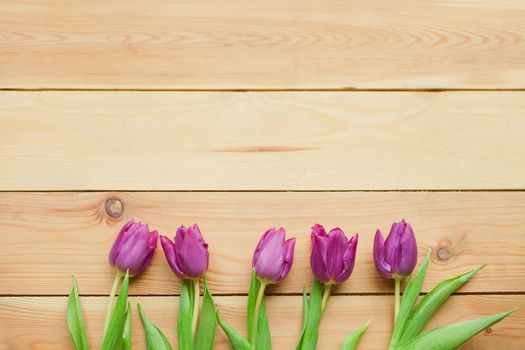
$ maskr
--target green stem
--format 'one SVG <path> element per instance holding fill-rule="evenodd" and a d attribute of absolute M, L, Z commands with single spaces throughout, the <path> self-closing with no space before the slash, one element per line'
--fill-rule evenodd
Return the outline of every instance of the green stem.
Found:
<path fill-rule="evenodd" d="M 395 283 L 395 299 L 394 318 L 394 325 L 397 318 L 399 312 L 400 302 L 400 293 L 401 295 L 400 289 L 402 277 L 394 277 Z"/>
<path fill-rule="evenodd" d="M 254 308 L 253 324 L 252 339 L 249 340 L 251 345 L 255 346 L 255 344 L 257 337 L 257 332 L 258 322 L 261 304 L 264 296 L 265 291 L 265 287 L 266 289 L 268 283 L 262 280 L 259 280 L 260 284 L 256 300 L 255 309 Z"/>
<path fill-rule="evenodd" d="M 333 284 L 326 284 L 324 285 L 322 301 L 321 306 L 321 313 L 324 313 L 329 296 L 330 296 Z"/>
<path fill-rule="evenodd" d="M 118 285 L 123 276 L 123 273 L 119 270 L 117 270 L 115 278 L 112 287 L 109 298 L 109 302 L 107 308 L 105 319 L 104 331 L 104 335 L 106 334 L 111 318 L 113 310 L 115 296 Z"/>
<path fill-rule="evenodd" d="M 198 318 L 199 304 L 199 300 L 200 294 L 199 287 L 199 280 L 200 279 L 196 278 L 192 280 L 193 286 L 194 297 L 193 306 L 192 327 L 192 332 L 194 338 L 195 336 L 197 325 Z"/>

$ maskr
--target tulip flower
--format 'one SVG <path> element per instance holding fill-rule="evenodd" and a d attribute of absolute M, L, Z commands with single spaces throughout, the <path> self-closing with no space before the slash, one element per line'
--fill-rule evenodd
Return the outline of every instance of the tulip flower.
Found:
<path fill-rule="evenodd" d="M 115 267 L 123 273 L 129 272 L 130 278 L 143 272 L 150 263 L 157 246 L 158 235 L 158 231 L 154 231 L 150 232 L 147 224 L 139 223 L 131 220 L 122 228 L 115 241 L 110 251 L 109 258 L 110 264 Z"/>
<path fill-rule="evenodd" d="M 394 222 L 385 242 L 381 231 L 378 229 L 375 236 L 373 253 L 375 266 L 377 271 L 383 278 L 394 279 L 395 283 L 395 315 L 396 319 L 399 310 L 400 294 L 400 286 L 401 280 L 411 275 L 417 262 L 417 246 L 415 236 L 411 226 L 404 219 L 398 223 Z"/>
<path fill-rule="evenodd" d="M 161 235 L 161 244 L 163 248 L 167 262 L 175 274 L 179 277 L 183 279 L 183 289 L 186 282 L 188 285 L 188 289 L 193 292 L 193 299 L 192 332 L 193 336 L 195 335 L 198 317 L 199 305 L 199 278 L 204 274 L 208 267 L 209 259 L 208 246 L 205 242 L 197 224 L 187 228 L 183 225 L 178 228 L 173 242 L 167 237 Z"/>
<path fill-rule="evenodd" d="M 292 238 L 285 241 L 285 229 L 281 227 L 278 229 L 273 228 L 267 231 L 260 240 L 253 255 L 252 265 L 256 272 L 259 279 L 266 284 L 277 283 L 284 279 L 290 271 L 293 261 L 295 238 Z"/>
<path fill-rule="evenodd" d="M 207 270 L 209 259 L 208 246 L 204 241 L 198 225 L 196 224 L 187 228 L 183 226 L 179 227 L 173 242 L 165 236 L 161 236 L 161 243 L 168 263 L 177 276 L 184 279 L 197 279 Z"/>
<path fill-rule="evenodd" d="M 109 263 L 117 269 L 117 271 L 110 294 L 108 308 L 106 313 L 105 330 L 107 330 L 112 313 L 115 295 L 118 285 L 125 274 L 128 273 L 130 277 L 135 276 L 143 272 L 149 265 L 151 261 L 157 245 L 158 235 L 158 231 L 150 231 L 148 225 L 130 220 L 127 224 L 123 226 L 114 242 L 109 254 Z"/>
<path fill-rule="evenodd" d="M 321 317 L 325 310 L 334 285 L 342 283 L 348 279 L 352 273 L 354 268 L 358 241 L 358 233 L 349 239 L 340 228 L 334 228 L 327 234 L 324 227 L 316 223 L 312 228 L 311 234 L 312 248 L 310 259 L 311 268 L 316 280 L 313 281 L 309 298 L 303 300 L 303 331 L 296 350 L 309 350 L 316 349 L 317 346 Z M 340 349 L 354 349 L 368 326 L 368 324 L 353 333 L 348 334 L 345 338 L 344 344 Z"/>
<path fill-rule="evenodd" d="M 346 281 L 350 276 L 354 268 L 358 238 L 357 234 L 348 239 L 340 228 L 334 228 L 327 234 L 322 225 L 317 224 L 312 227 L 311 239 L 312 241 L 312 251 L 310 259 L 310 263 L 312 271 L 317 280 L 324 285 L 323 291 L 322 310 L 324 310 L 333 285 Z"/>
<path fill-rule="evenodd" d="M 317 224 L 312 227 L 311 239 L 312 241 L 312 252 L 310 260 L 311 269 L 314 275 L 319 282 L 326 284 L 335 284 L 345 282 L 350 276 L 354 267 L 358 238 L 357 234 L 348 240 L 343 231 L 339 228 L 334 228 L 327 234 L 322 225 Z"/>
<path fill-rule="evenodd" d="M 268 284 L 272 284 L 280 282 L 286 277 L 290 270 L 293 262 L 294 250 L 296 239 L 292 238 L 285 240 L 286 230 L 282 227 L 278 229 L 273 228 L 266 231 L 260 240 L 255 250 L 252 261 L 252 266 L 259 282 L 252 321 L 252 331 L 249 338 L 250 343 L 254 346 L 257 332 L 257 325 L 259 317 L 261 303 L 263 302 L 265 289 Z M 255 292 L 250 289 L 250 293 Z"/>

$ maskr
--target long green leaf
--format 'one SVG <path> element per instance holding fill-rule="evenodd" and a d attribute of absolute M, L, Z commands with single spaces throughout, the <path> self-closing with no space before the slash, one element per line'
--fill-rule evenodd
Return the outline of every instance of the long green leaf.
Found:
<path fill-rule="evenodd" d="M 178 319 L 178 338 L 179 350 L 192 350 L 193 343 L 192 324 L 192 318 L 191 297 L 190 291 L 188 285 L 191 284 L 191 281 L 183 280 L 181 286 L 181 292 L 179 304 Z"/>
<path fill-rule="evenodd" d="M 353 332 L 346 335 L 340 349 L 343 350 L 356 350 L 362 337 L 367 329 L 370 323 L 370 321 L 369 320 L 366 324 L 357 330 Z"/>
<path fill-rule="evenodd" d="M 207 282 L 206 275 L 204 275 L 204 294 L 201 313 L 200 321 L 196 336 L 194 340 L 193 350 L 209 350 L 213 349 L 213 344 L 216 332 L 217 321 L 216 320 L 216 310 L 214 302 L 211 294 L 209 290 Z"/>
<path fill-rule="evenodd" d="M 409 318 L 422 288 L 431 254 L 431 251 L 429 250 L 416 276 L 410 279 L 403 294 L 398 315 L 396 319 L 393 333 L 390 344 L 390 349 L 395 348 L 397 345 L 404 331 Z"/>
<path fill-rule="evenodd" d="M 314 280 L 309 298 L 308 305 L 308 313 L 306 325 L 305 330 L 303 336 L 301 340 L 301 350 L 314 350 L 317 348 L 318 334 L 318 330 L 320 322 L 322 311 L 322 287 L 320 283 L 316 280 Z"/>
<path fill-rule="evenodd" d="M 76 350 L 88 350 L 89 348 L 85 329 L 83 321 L 82 311 L 80 306 L 80 302 L 78 290 L 76 280 L 76 279 L 73 275 L 73 283 L 68 300 L 67 309 L 67 321 L 69 330 Z"/>
<path fill-rule="evenodd" d="M 258 328 L 255 349 L 260 350 L 272 350 L 271 337 L 269 323 L 266 310 L 265 302 L 265 298 L 263 298 L 260 308 L 258 323 Z"/>
<path fill-rule="evenodd" d="M 397 350 L 426 350 L 430 349 L 435 350 L 453 350 L 460 346 L 472 337 L 486 328 L 500 321 L 516 310 L 514 309 L 502 313 L 468 321 L 446 325 L 441 327 L 432 329 L 414 338 L 406 344 L 402 344 Z"/>
<path fill-rule="evenodd" d="M 302 327 L 300 339 L 296 347 L 296 350 L 297 350 L 301 349 L 302 345 L 302 340 L 303 340 L 306 327 L 307 320 L 308 314 L 308 297 L 306 291 L 306 286 L 303 286 L 303 310 L 302 323 Z"/>
<path fill-rule="evenodd" d="M 247 313 L 247 323 L 248 335 L 247 340 L 251 340 L 255 331 L 253 319 L 254 317 L 256 300 L 260 284 L 260 283 L 257 279 L 255 269 L 252 269 L 249 292 L 248 296 Z"/>
<path fill-rule="evenodd" d="M 140 304 L 138 304 L 139 315 L 140 314 L 144 329 L 146 338 L 146 342 L 147 350 L 173 350 L 171 345 L 161 330 L 157 327 L 148 319 L 146 315 L 143 311 Z"/>
<path fill-rule="evenodd" d="M 104 350 L 111 350 L 120 349 L 122 346 L 123 338 L 122 337 L 124 329 L 126 318 L 126 310 L 128 298 L 129 275 L 127 272 L 122 284 L 116 304 L 107 330 L 104 337 L 101 349 Z"/>
<path fill-rule="evenodd" d="M 423 297 L 423 298 L 417 305 L 413 311 L 407 323 L 403 333 L 399 341 L 399 345 L 404 344 L 420 334 L 420 333 L 432 317 L 448 298 L 453 293 L 461 287 L 473 277 L 478 272 L 486 265 L 479 266 L 480 267 L 456 277 L 444 281 L 439 284 Z"/>
<path fill-rule="evenodd" d="M 221 328 L 227 336 L 233 349 L 236 350 L 254 350 L 254 348 L 248 341 L 248 340 L 241 335 L 232 328 L 227 325 L 222 321 L 218 312 L 217 313 L 217 321 Z"/>
<path fill-rule="evenodd" d="M 126 314 L 126 319 L 123 332 L 123 337 L 122 335 L 123 341 L 123 349 L 126 350 L 131 350 L 131 321 L 132 309 L 131 304 L 132 303 L 128 302 L 128 306 Z"/>

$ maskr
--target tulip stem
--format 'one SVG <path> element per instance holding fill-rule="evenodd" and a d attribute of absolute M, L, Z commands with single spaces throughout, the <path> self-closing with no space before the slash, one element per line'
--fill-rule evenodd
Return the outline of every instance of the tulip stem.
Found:
<path fill-rule="evenodd" d="M 328 299 L 331 293 L 332 287 L 333 285 L 329 283 L 330 284 L 325 284 L 324 287 L 322 300 L 321 309 L 321 313 L 324 313 Z"/>
<path fill-rule="evenodd" d="M 257 296 L 256 301 L 253 318 L 253 324 L 252 339 L 250 339 L 250 343 L 254 346 L 257 338 L 257 331 L 260 309 L 266 288 L 268 283 L 263 280 L 259 279 L 260 284 Z"/>
<path fill-rule="evenodd" d="M 192 333 L 195 338 L 196 331 L 198 318 L 199 304 L 200 291 L 199 290 L 199 278 L 194 278 L 196 279 L 192 279 L 194 296 L 193 305 L 192 327 Z"/>
<path fill-rule="evenodd" d="M 106 334 L 111 318 L 112 315 L 115 296 L 118 285 L 123 276 L 123 273 L 119 270 L 117 270 L 116 274 L 111 290 L 109 298 L 109 301 L 106 313 L 104 329 L 104 335 Z"/>
<path fill-rule="evenodd" d="M 394 324 L 398 316 L 400 305 L 400 293 L 401 295 L 400 289 L 402 277 L 397 277 L 394 277 L 395 285 L 395 299 L 394 318 Z"/>

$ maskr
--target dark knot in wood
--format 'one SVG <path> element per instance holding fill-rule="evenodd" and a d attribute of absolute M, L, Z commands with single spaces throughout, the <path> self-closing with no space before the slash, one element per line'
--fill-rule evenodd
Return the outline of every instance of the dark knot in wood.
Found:
<path fill-rule="evenodd" d="M 105 201 L 105 210 L 108 216 L 115 219 L 120 217 L 123 215 L 124 211 L 124 205 L 122 201 L 120 199 L 116 198 L 110 198 Z"/>
<path fill-rule="evenodd" d="M 438 260 L 443 261 L 449 260 L 452 255 L 452 251 L 448 248 L 450 247 L 442 246 L 444 247 L 439 247 L 437 250 L 436 255 L 438 259 Z"/>

